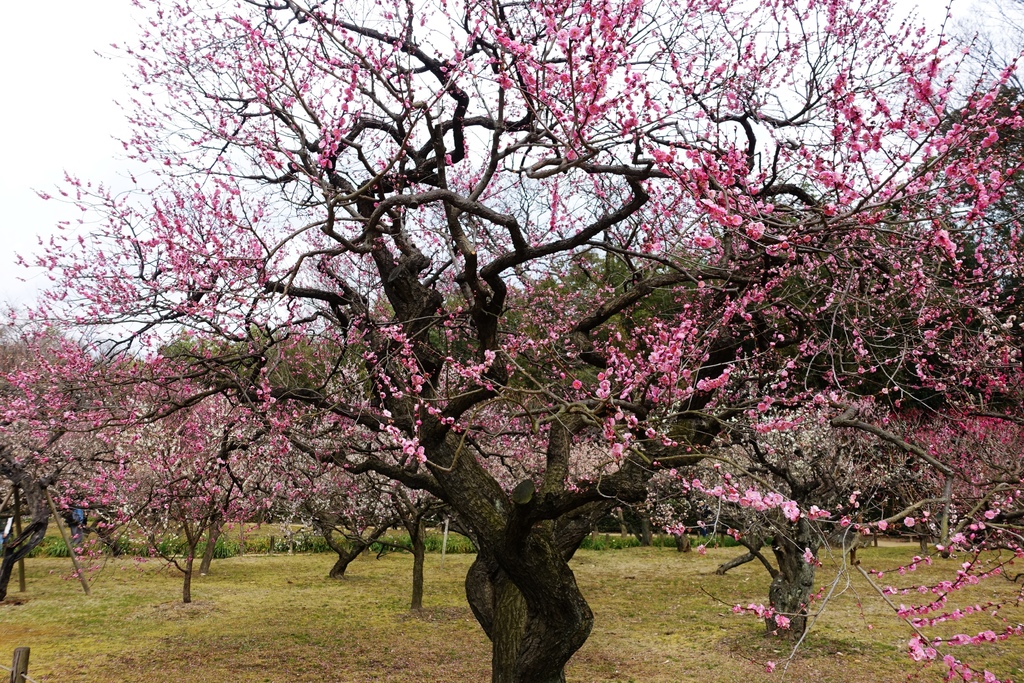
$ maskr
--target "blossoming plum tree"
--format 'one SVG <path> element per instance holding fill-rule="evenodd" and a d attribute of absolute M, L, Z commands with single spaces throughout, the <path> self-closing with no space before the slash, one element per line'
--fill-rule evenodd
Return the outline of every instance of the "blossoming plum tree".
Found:
<path fill-rule="evenodd" d="M 0 415 L 0 479 L 23 496 L 29 519 L 27 527 L 5 539 L 0 567 L 0 602 L 5 598 L 14 565 L 26 557 L 44 538 L 51 518 L 50 489 L 57 491 L 56 499 L 64 508 L 70 500 L 81 506 L 84 499 L 75 491 L 79 482 L 91 478 L 83 464 L 98 452 L 102 453 L 107 448 L 84 430 L 76 432 L 74 426 L 80 412 L 89 412 L 88 397 L 74 390 L 77 382 L 66 383 L 65 378 L 87 373 L 92 364 L 79 345 L 61 337 L 23 335 L 10 328 L 1 328 L 0 333 L 0 399 L 4 403 Z"/>
<path fill-rule="evenodd" d="M 99 485 L 92 495 L 112 497 L 121 503 L 116 522 L 122 526 L 141 529 L 151 553 L 161 556 L 183 573 L 182 603 L 190 603 L 196 551 L 205 533 L 208 545 L 216 542 L 210 530 L 221 524 L 246 521 L 267 507 L 270 497 L 264 494 L 266 479 L 274 473 L 266 464 L 268 446 L 260 424 L 252 425 L 234 415 L 223 401 L 206 401 L 194 406 L 177 410 L 159 421 L 145 423 L 108 438 L 114 456 L 94 465 L 92 481 Z M 179 551 L 178 541 L 184 542 Z"/>
<path fill-rule="evenodd" d="M 439 511 L 441 506 L 435 497 L 423 491 L 410 491 L 391 479 L 370 473 L 352 476 L 344 468 L 321 462 L 313 452 L 311 459 L 292 461 L 291 472 L 281 472 L 283 480 L 289 482 L 282 488 L 280 508 L 292 511 L 289 516 L 305 520 L 324 538 L 329 547 L 339 555 L 329 574 L 330 578 L 343 579 L 351 562 L 375 543 L 392 527 L 401 524 L 409 534 L 413 565 L 411 609 L 422 610 L 426 540 L 425 517 Z"/>
<path fill-rule="evenodd" d="M 862 489 L 870 500 L 876 489 L 886 486 L 887 470 L 882 453 L 864 453 L 875 445 L 861 433 L 837 433 L 812 412 L 804 412 L 801 427 L 783 431 L 734 433 L 731 446 L 719 448 L 714 464 L 707 462 L 695 475 L 700 478 L 680 482 L 698 504 L 717 511 L 715 522 L 723 533 L 730 532 L 749 552 L 721 565 L 716 572 L 723 574 L 740 563 L 758 560 L 770 574 L 768 609 L 763 612 L 769 633 L 794 638 L 802 637 L 807 627 L 807 616 L 822 551 L 838 555 L 843 563 L 847 549 L 855 547 L 859 539 L 856 522 Z M 766 539 L 771 539 L 770 553 L 775 561 L 774 566 L 761 551 Z M 905 459 L 905 454 L 897 452 L 892 459 Z"/>
<path fill-rule="evenodd" d="M 137 195 L 118 195 L 73 179 L 66 192 L 92 219 L 55 240 L 38 258 L 55 280 L 35 319 L 91 327 L 122 386 L 146 384 L 166 395 L 138 418 L 158 418 L 205 401 L 224 400 L 317 457 L 428 492 L 450 506 L 480 550 L 466 583 L 470 605 L 493 644 L 493 681 L 544 683 L 564 680 L 563 666 L 587 638 L 594 618 L 567 563 L 595 520 L 617 506 L 641 501 L 652 473 L 698 462 L 728 430 L 774 409 L 783 417 L 763 429 L 783 428 L 789 411 L 812 405 L 855 429 L 878 427 L 854 408 L 873 399 L 894 407 L 942 394 L 945 402 L 998 396 L 1012 389 L 1006 370 L 1019 363 L 999 308 L 1017 239 L 991 247 L 979 220 L 1018 168 L 994 146 L 1002 131 L 1024 124 L 1016 111 L 992 107 L 1003 78 L 981 84 L 962 102 L 951 99 L 961 53 L 942 39 L 892 18 L 886 0 L 773 0 L 726 5 L 715 0 L 582 0 L 440 3 L 412 0 L 352 3 L 259 0 L 213 3 L 145 1 L 149 19 L 141 43 L 125 50 L 138 64 L 128 154 L 153 170 Z M 160 354 L 168 339 L 185 333 L 192 339 L 189 354 Z M 965 251 L 985 258 L 963 267 Z"/>

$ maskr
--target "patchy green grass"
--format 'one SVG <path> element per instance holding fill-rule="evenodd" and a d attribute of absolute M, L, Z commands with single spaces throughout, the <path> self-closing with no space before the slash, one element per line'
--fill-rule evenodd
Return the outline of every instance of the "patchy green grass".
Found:
<path fill-rule="evenodd" d="M 15 580 L 10 602 L 0 605 L 0 663 L 7 664 L 15 646 L 32 647 L 30 674 L 36 681 L 65 682 L 201 680 L 205 683 L 224 681 L 469 682 L 489 680 L 490 646 L 465 603 L 462 583 L 472 555 L 448 555 L 442 571 L 437 554 L 428 556 L 424 612 L 415 616 L 408 611 L 411 557 L 394 552 L 378 560 L 371 555 L 354 562 L 345 581 L 328 580 L 331 555 L 245 556 L 215 561 L 212 575 L 194 580 L 192 605 L 180 605 L 181 577 L 155 561 L 139 565 L 129 559 L 110 560 L 91 576 L 93 596 L 84 596 L 77 581 L 66 579 L 67 559 L 35 558 L 28 560 L 28 592 L 19 594 Z M 762 568 L 751 563 L 720 577 L 713 573 L 719 563 L 739 552 L 733 548 L 710 549 L 705 556 L 659 548 L 633 548 L 616 552 L 580 551 L 571 564 L 597 618 L 592 636 L 567 669 L 570 681 L 640 683 L 793 681 L 799 683 L 863 683 L 943 680 L 943 666 L 924 667 L 909 661 L 904 652 L 910 633 L 856 571 L 848 585 L 843 582 L 782 676 L 791 652 L 787 644 L 764 638 L 762 626 L 754 617 L 732 614 L 730 604 L 766 601 L 768 577 Z M 955 654 L 1006 677 L 1024 678 L 1024 643 L 1019 638 L 982 648 L 958 648 Z M 915 552 L 905 547 L 859 550 L 864 565 L 883 569 L 897 565 Z M 972 587 L 970 601 L 1012 600 L 1020 587 L 1000 578 Z M 961 560 L 950 559 L 917 571 L 914 580 L 936 579 L 953 571 Z M 958 621 L 951 634 L 992 627 Z M 1010 622 L 1024 621 L 1021 608 L 1004 611 Z M 920 595 L 894 597 L 895 602 L 920 603 Z M 911 576 L 880 580 L 909 586 Z M 769 659 L 779 665 L 772 675 L 764 670 Z M 822 571 L 826 584 L 835 571 Z"/>

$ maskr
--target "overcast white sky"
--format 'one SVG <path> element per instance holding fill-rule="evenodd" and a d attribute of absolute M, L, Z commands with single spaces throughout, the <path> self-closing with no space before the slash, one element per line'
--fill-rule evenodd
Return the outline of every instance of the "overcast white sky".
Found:
<path fill-rule="evenodd" d="M 53 191 L 66 172 L 117 187 L 126 174 L 122 148 L 116 139 L 127 135 L 123 115 L 114 100 L 127 101 L 124 73 L 130 66 L 109 47 L 111 43 L 131 43 L 138 30 L 130 0 L 50 0 L 45 3 L 6 3 L 0 28 L 0 62 L 3 66 L 4 92 L 0 109 L 0 127 L 6 140 L 0 160 L 0 303 L 28 304 L 47 280 L 40 274 L 15 266 L 15 254 L 32 255 L 40 235 L 45 239 L 59 220 L 77 220 L 77 210 L 65 204 L 38 199 L 34 190 Z M 945 2 L 922 0 L 921 13 L 942 19 Z M 972 0 L 958 0 L 957 11 L 966 11 Z M 900 2 L 913 7 L 914 0 Z"/>
<path fill-rule="evenodd" d="M 114 51 L 108 45 L 138 34 L 129 0 L 50 0 L 45 3 L 6 3 L 0 23 L 0 62 L 3 66 L 3 89 L 0 126 L 5 141 L 0 163 L 0 303 L 27 303 L 44 281 L 14 264 L 15 253 L 30 254 L 35 251 L 38 235 L 48 235 L 57 221 L 77 218 L 71 206 L 40 200 L 33 190 L 52 191 L 67 171 L 96 180 L 116 179 L 123 164 L 118 161 L 123 149 L 114 138 L 125 134 L 124 118 L 114 99 L 126 99 L 123 75 L 128 65 L 123 60 L 110 58 Z"/>

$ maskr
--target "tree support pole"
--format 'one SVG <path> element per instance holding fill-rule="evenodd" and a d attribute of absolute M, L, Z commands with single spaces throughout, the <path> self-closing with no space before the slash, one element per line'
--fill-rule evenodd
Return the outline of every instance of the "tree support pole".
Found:
<path fill-rule="evenodd" d="M 446 553 L 448 537 L 449 535 L 449 519 L 448 515 L 445 515 L 441 558 L 440 567 L 443 571 Z"/>
<path fill-rule="evenodd" d="M 87 596 L 91 594 L 89 585 L 78 562 L 76 553 L 69 536 L 61 521 L 49 490 L 45 489 L 44 491 L 55 522 L 69 551 L 70 556 L 76 573 Z"/>
<path fill-rule="evenodd" d="M 22 533 L 22 523 L 20 511 L 21 504 L 20 491 L 16 483 L 14 486 L 14 510 L 15 528 L 16 534 L 20 537 Z M 19 592 L 26 593 L 26 584 L 24 563 L 24 559 L 18 560 Z"/>
<path fill-rule="evenodd" d="M 10 683 L 21 683 L 27 679 L 28 667 L 30 652 L 30 648 L 26 647 L 20 647 L 15 649 L 13 659 L 10 676 Z"/>

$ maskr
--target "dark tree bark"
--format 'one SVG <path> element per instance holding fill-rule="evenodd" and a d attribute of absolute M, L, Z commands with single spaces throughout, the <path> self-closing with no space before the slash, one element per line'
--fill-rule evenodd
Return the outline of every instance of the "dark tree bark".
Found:
<path fill-rule="evenodd" d="M 161 546 L 157 539 L 155 532 L 151 531 L 149 538 L 150 547 L 157 550 L 161 557 L 183 574 L 182 597 L 183 604 L 189 604 L 192 600 L 191 587 L 194 570 L 194 562 L 198 545 L 206 529 L 201 525 L 193 527 L 186 523 L 181 526 L 181 531 L 185 537 L 185 554 L 184 561 L 171 552 L 164 552 L 160 550 Z"/>
<path fill-rule="evenodd" d="M 365 550 L 372 542 L 363 543 L 361 539 L 359 541 L 354 541 L 346 548 L 343 544 L 330 541 L 328 542 L 338 555 L 338 558 L 332 567 L 329 573 L 329 578 L 336 579 L 345 579 L 348 565 Z"/>
<path fill-rule="evenodd" d="M 205 576 L 209 574 L 210 569 L 214 555 L 216 543 L 219 538 L 223 525 L 223 521 L 218 518 L 211 525 L 207 533 L 207 543 L 200 566 L 200 575 Z"/>
<path fill-rule="evenodd" d="M 766 628 L 769 634 L 794 639 L 799 638 L 806 631 L 808 601 L 813 588 L 816 572 L 816 566 L 805 561 L 804 555 L 805 549 L 809 548 L 816 553 L 819 545 L 811 526 L 806 518 L 801 518 L 797 523 L 790 525 L 788 534 L 777 533 L 772 548 L 778 564 L 778 572 L 773 578 L 769 591 L 769 602 L 775 613 L 782 614 L 790 619 L 790 628 L 786 629 L 779 628 L 773 616 L 766 619 Z"/>
<path fill-rule="evenodd" d="M 175 565 L 184 574 L 183 581 L 182 600 L 183 604 L 188 604 L 192 602 L 191 586 L 193 575 L 196 550 L 201 539 L 204 531 L 201 526 L 197 529 L 194 529 L 185 523 L 183 530 L 186 538 L 187 550 L 184 567 L 175 560 L 173 561 Z"/>
<path fill-rule="evenodd" d="M 565 681 L 564 666 L 585 641 L 593 626 L 593 615 L 577 584 L 568 562 L 594 524 L 622 502 L 639 503 L 645 493 L 643 487 L 623 488 L 620 492 L 625 500 L 599 498 L 553 520 L 534 521 L 529 516 L 530 507 L 555 498 L 563 474 L 559 470 L 567 461 L 573 429 L 557 422 L 551 428 L 548 446 L 548 474 L 536 494 L 513 496 L 505 522 L 488 529 L 485 523 L 466 524 L 479 551 L 466 579 L 467 597 L 475 616 L 492 642 L 492 683 L 561 683 Z M 632 470 L 626 466 L 621 476 L 628 477 Z M 464 506 L 458 513 L 464 517 L 468 513 Z M 531 484 L 523 488 L 532 492 Z M 638 467 L 636 476 L 643 476 Z"/>
<path fill-rule="evenodd" d="M 341 530 L 341 520 L 321 517 L 313 519 L 313 524 L 323 537 L 329 546 L 338 556 L 329 573 L 329 578 L 336 579 L 345 579 L 347 568 L 355 559 L 375 542 L 390 528 L 398 521 L 398 517 L 392 517 L 382 521 L 371 530 L 364 529 L 361 533 L 351 530 L 347 533 Z"/>
<path fill-rule="evenodd" d="M 778 572 L 763 555 L 760 551 L 764 544 L 762 538 L 758 537 L 752 537 L 748 538 L 744 537 L 739 540 L 740 544 L 747 548 L 748 552 L 722 564 L 716 569 L 716 574 L 721 575 L 725 575 L 729 570 L 755 560 L 759 560 L 774 580 Z"/>
<path fill-rule="evenodd" d="M 16 463 L 9 447 L 0 446 L 0 474 L 21 490 L 31 521 L 20 534 L 4 543 L 2 559 L 0 563 L 0 601 L 5 600 L 13 570 L 18 561 L 24 559 L 42 541 L 45 536 L 50 517 L 50 513 L 45 494 L 49 480 L 37 478 L 24 467 Z"/>
<path fill-rule="evenodd" d="M 392 495 L 396 511 L 410 537 L 413 560 L 411 609 L 417 611 L 422 609 L 423 593 L 424 589 L 425 539 L 426 531 L 424 521 L 424 517 L 436 508 L 437 500 L 429 497 L 414 502 L 405 491 L 401 490 Z"/>
<path fill-rule="evenodd" d="M 539 534 L 522 545 L 523 564 L 530 565 L 528 570 L 513 570 L 514 578 L 499 566 L 499 562 L 482 550 L 467 576 L 466 591 L 472 610 L 492 642 L 492 683 L 565 683 L 564 666 L 589 635 L 593 624 L 593 614 L 579 590 L 572 573 L 551 539 Z"/>
<path fill-rule="evenodd" d="M 730 570 L 737 567 L 755 560 L 756 558 L 752 552 L 747 552 L 723 563 L 717 568 L 715 573 L 718 575 L 725 575 Z"/>
<path fill-rule="evenodd" d="M 416 519 L 414 524 L 410 525 L 410 536 L 412 544 L 413 563 L 412 584 L 411 610 L 417 611 L 422 609 L 423 603 L 424 582 L 425 544 L 425 529 L 422 516 Z"/>
<path fill-rule="evenodd" d="M 182 600 L 183 604 L 188 604 L 192 602 L 191 589 L 191 583 L 193 571 L 193 567 L 195 552 L 195 546 L 190 546 L 183 570 L 184 576 L 182 594 Z"/>

